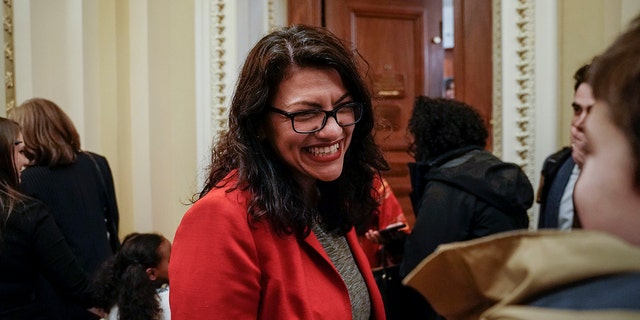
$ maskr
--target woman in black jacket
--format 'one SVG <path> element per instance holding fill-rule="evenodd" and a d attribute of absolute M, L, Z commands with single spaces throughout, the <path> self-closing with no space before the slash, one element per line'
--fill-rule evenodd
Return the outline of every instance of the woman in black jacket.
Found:
<path fill-rule="evenodd" d="M 10 111 L 8 116 L 20 124 L 24 135 L 25 153 L 30 162 L 22 173 L 21 189 L 25 194 L 37 199 L 46 205 L 84 271 L 92 276 L 102 263 L 114 254 L 119 247 L 118 228 L 119 217 L 112 175 L 106 158 L 99 155 L 81 150 L 80 137 L 73 123 L 60 107 L 50 100 L 39 98 L 34 98 L 24 102 Z M 46 307 L 50 313 L 64 315 L 61 319 L 91 320 L 96 318 L 55 291 L 52 284 L 41 280 L 38 289 L 39 294 L 46 297 Z"/>
<path fill-rule="evenodd" d="M 416 162 L 409 164 L 412 184 L 412 205 L 417 219 L 405 244 L 405 251 L 400 273 L 404 277 L 441 244 L 474 239 L 500 232 L 528 228 L 529 220 L 527 213 L 533 202 L 533 189 L 526 175 L 516 164 L 503 162 L 485 149 L 488 131 L 479 113 L 470 106 L 458 101 L 440 98 L 417 97 L 408 129 L 413 139 L 411 150 Z M 426 312 L 428 303 L 418 296 L 416 306 Z M 413 314 L 423 314 L 422 319 L 434 318 L 434 313 L 428 316 L 416 310 Z"/>
<path fill-rule="evenodd" d="M 0 117 L 0 319 L 49 319 L 53 316 L 44 312 L 40 301 L 36 295 L 35 280 L 40 274 L 51 282 L 65 296 L 87 309 L 91 307 L 89 280 L 75 259 L 62 234 L 44 206 L 39 202 L 24 195 L 19 191 L 20 171 L 28 161 L 24 154 L 24 145 L 19 126 L 16 122 Z"/>

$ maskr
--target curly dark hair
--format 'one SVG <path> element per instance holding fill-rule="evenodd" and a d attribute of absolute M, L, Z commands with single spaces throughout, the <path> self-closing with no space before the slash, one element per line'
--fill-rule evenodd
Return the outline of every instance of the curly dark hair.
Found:
<path fill-rule="evenodd" d="M 110 310 L 114 305 L 118 305 L 119 319 L 147 320 L 158 319 L 161 310 L 156 289 L 162 284 L 150 280 L 145 269 L 157 267 L 162 259 L 159 248 L 163 241 L 168 241 L 161 235 L 153 233 L 133 233 L 126 236 L 119 251 L 104 263 L 98 271 L 93 281 L 95 299 L 97 306 L 106 311 Z"/>
<path fill-rule="evenodd" d="M 420 96 L 416 98 L 414 108 L 407 128 L 413 139 L 409 151 L 417 161 L 427 161 L 450 151 L 471 146 L 485 147 L 488 136 L 488 131 L 484 121 L 478 112 L 470 106 L 462 102 L 450 99 Z"/>
<path fill-rule="evenodd" d="M 370 93 L 358 68 L 358 55 L 346 44 L 326 29 L 300 25 L 278 29 L 262 38 L 248 54 L 237 83 L 229 114 L 229 129 L 222 134 L 212 152 L 212 161 L 204 188 L 199 194 L 200 199 L 213 188 L 222 188 L 227 184 L 225 178 L 232 170 L 239 183 L 229 187 L 228 191 L 240 188 L 251 193 L 248 212 L 249 224 L 265 217 L 279 234 L 294 234 L 301 239 L 307 236 L 314 221 L 321 221 L 326 230 L 334 234 L 345 234 L 353 224 L 363 219 L 377 208 L 377 199 L 372 193 L 372 177 L 381 170 L 388 170 L 388 166 L 373 139 L 374 120 Z M 338 72 L 345 88 L 354 100 L 363 103 L 363 117 L 355 126 L 351 143 L 345 157 L 343 171 L 340 177 L 335 181 L 315 183 L 320 191 L 319 207 L 311 207 L 305 203 L 300 187 L 286 163 L 279 157 L 267 141 L 258 137 L 271 103 L 278 90 L 280 84 L 293 67 L 327 69 L 333 69 Z"/>

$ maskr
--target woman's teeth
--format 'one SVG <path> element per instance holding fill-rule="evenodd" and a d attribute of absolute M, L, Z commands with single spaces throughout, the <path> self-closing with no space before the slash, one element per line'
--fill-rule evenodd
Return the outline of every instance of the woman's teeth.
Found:
<path fill-rule="evenodd" d="M 339 144 L 338 143 L 334 144 L 334 145 L 326 147 L 311 147 L 307 148 L 308 152 L 315 156 L 325 156 L 337 152 L 339 148 Z"/>

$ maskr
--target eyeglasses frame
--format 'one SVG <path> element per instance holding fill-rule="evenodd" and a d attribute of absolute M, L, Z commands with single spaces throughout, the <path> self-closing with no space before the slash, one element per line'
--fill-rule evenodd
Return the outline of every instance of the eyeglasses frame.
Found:
<path fill-rule="evenodd" d="M 362 111 L 364 103 L 360 102 L 347 102 L 340 105 L 330 111 L 320 110 L 309 110 L 293 112 L 288 112 L 275 107 L 271 106 L 268 110 L 279 114 L 285 116 L 290 119 L 291 125 L 294 132 L 302 134 L 309 134 L 317 132 L 322 130 L 326 125 L 328 117 L 333 117 L 337 124 L 341 127 L 346 127 L 354 125 L 362 119 L 363 113 Z M 307 113 L 311 111 L 324 113 L 324 118 L 321 126 L 317 129 L 309 131 L 300 131 L 296 130 L 294 123 L 294 117 L 300 114 Z M 360 113 L 354 115 L 358 116 L 354 123 L 349 124 L 345 125 L 341 125 L 338 121 L 337 116 L 337 112 L 343 108 L 354 105 L 357 106 L 357 109 L 354 108 L 354 112 L 358 111 Z"/>

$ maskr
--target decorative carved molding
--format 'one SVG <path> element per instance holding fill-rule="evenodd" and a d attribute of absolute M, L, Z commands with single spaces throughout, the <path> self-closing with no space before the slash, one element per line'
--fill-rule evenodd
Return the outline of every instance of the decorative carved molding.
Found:
<path fill-rule="evenodd" d="M 534 45 L 535 37 L 534 33 L 535 29 L 534 4 L 534 0 L 518 0 L 515 7 L 516 21 L 515 29 L 517 32 L 517 44 L 515 48 L 516 64 L 517 73 L 516 80 L 516 111 L 517 111 L 515 120 L 516 128 L 516 145 L 515 149 L 517 156 L 516 163 L 520 165 L 525 173 L 532 178 L 535 168 L 534 159 L 535 115 L 534 103 L 535 77 L 534 66 L 535 50 Z"/>
<path fill-rule="evenodd" d="M 535 151 L 535 109 L 534 105 L 535 73 L 534 65 L 535 57 L 534 41 L 535 37 L 535 19 L 534 0 L 493 0 L 493 48 L 493 114 L 492 118 L 493 132 L 493 153 L 502 159 L 505 152 L 511 156 L 515 153 L 515 161 L 530 178 L 536 176 L 534 159 Z M 516 44 L 503 47 L 502 41 L 505 34 L 510 36 L 504 41 Z M 531 208 L 528 212 L 530 220 L 535 222 L 535 211 Z M 516 70 L 515 78 L 510 74 L 503 74 L 503 70 Z M 508 145 L 515 147 L 505 150 L 504 139 L 514 139 L 515 141 L 508 140 Z M 505 131 L 511 132 L 515 134 L 505 137 Z M 505 61 L 512 61 L 513 65 L 505 65 Z M 506 108 L 515 108 L 515 114 L 511 112 Z M 505 83 L 505 78 L 510 81 L 515 83 Z M 507 7 L 509 12 L 503 12 Z"/>
<path fill-rule="evenodd" d="M 503 118 L 502 111 L 502 85 L 503 81 L 502 76 L 502 20 L 501 16 L 502 12 L 502 0 L 493 0 L 492 21 L 493 34 L 492 38 L 493 66 L 493 93 L 492 98 L 493 104 L 491 125 L 493 134 L 492 138 L 493 152 L 497 157 L 502 158 L 503 150 L 503 142 L 502 138 L 503 134 L 502 125 Z"/>
<path fill-rule="evenodd" d="M 225 21 L 226 15 L 224 10 L 226 5 L 225 0 L 212 0 L 209 7 L 210 9 L 210 60 L 211 105 L 211 124 L 212 135 L 217 138 L 221 133 L 227 129 L 227 119 L 228 109 L 226 105 L 227 97 L 226 93 L 227 83 L 227 76 L 224 68 L 227 63 L 227 54 L 225 48 L 226 37 L 225 28 Z"/>
<path fill-rule="evenodd" d="M 3 15 L 4 49 L 4 66 L 5 102 L 6 110 L 7 112 L 13 108 L 16 104 L 15 97 L 15 83 L 14 60 L 14 50 L 13 27 L 13 0 L 3 0 Z"/>
<path fill-rule="evenodd" d="M 268 26 L 268 30 L 272 30 L 276 28 L 278 25 L 276 21 L 275 13 L 276 11 L 274 0 L 268 0 L 267 3 L 267 10 L 268 18 L 267 16 Z"/>

